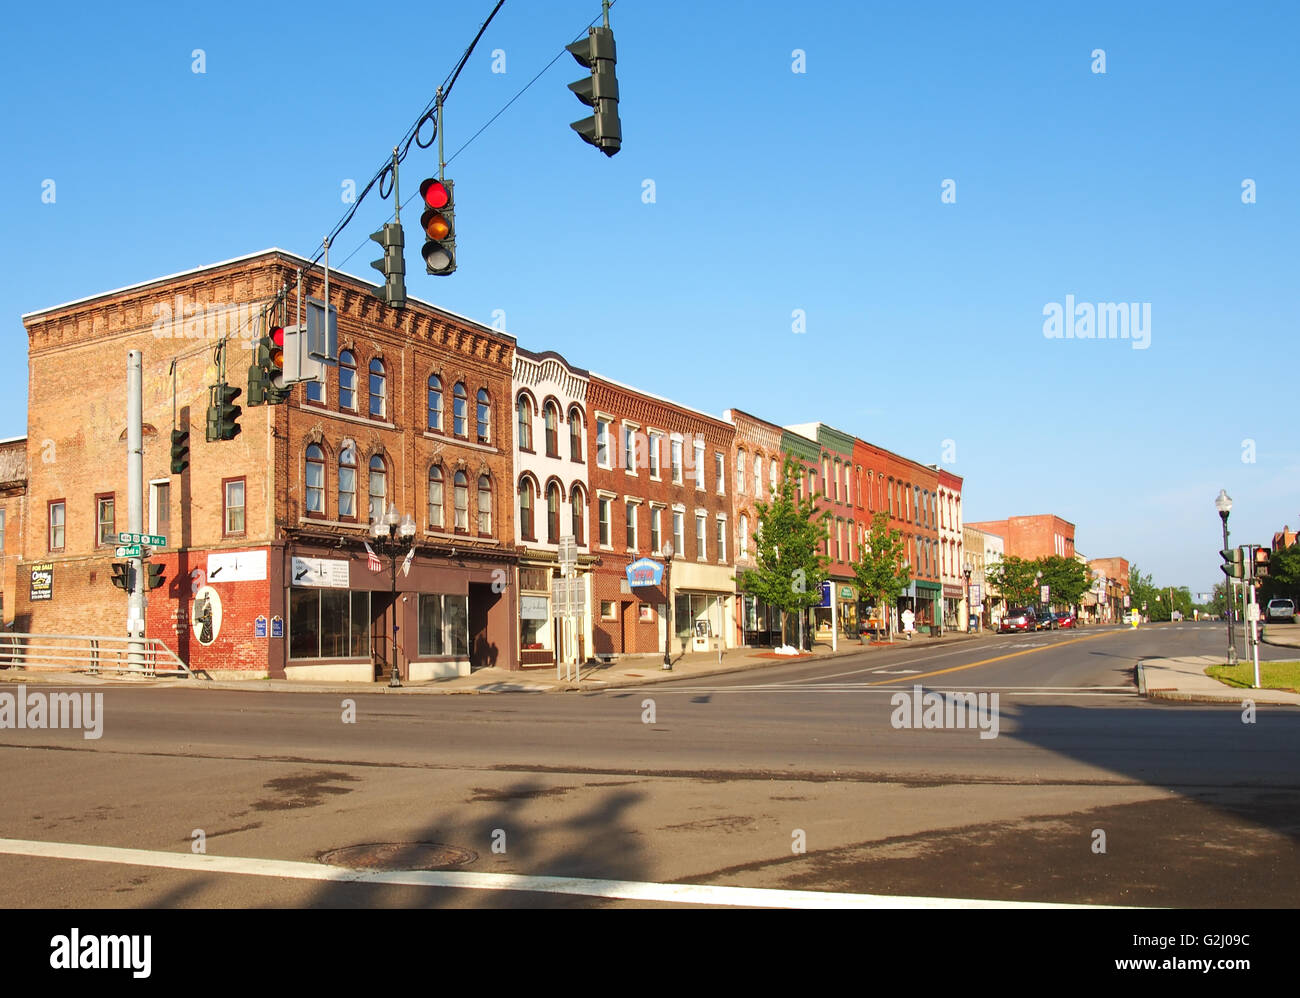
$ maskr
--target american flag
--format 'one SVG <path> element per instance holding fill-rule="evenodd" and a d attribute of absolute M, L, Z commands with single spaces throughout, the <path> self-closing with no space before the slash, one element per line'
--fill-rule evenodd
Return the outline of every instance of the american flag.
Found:
<path fill-rule="evenodd" d="M 382 565 L 379 558 L 370 546 L 368 542 L 365 542 L 365 549 L 367 553 L 367 567 L 373 574 L 382 571 Z"/>

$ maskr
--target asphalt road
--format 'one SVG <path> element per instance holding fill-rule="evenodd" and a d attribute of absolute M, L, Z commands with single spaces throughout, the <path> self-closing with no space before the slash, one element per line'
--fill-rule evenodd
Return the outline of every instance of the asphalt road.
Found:
<path fill-rule="evenodd" d="M 1300 710 L 1261 707 L 1249 724 L 1238 706 L 1151 703 L 1136 696 L 1133 666 L 1142 657 L 1214 653 L 1223 643 L 1222 625 L 1185 625 L 1008 636 L 930 647 L 919 641 L 835 659 L 602 693 L 431 696 L 353 695 L 355 722 L 341 695 L 115 687 L 104 691 L 104 736 L 92 741 L 73 731 L 0 730 L 4 786 L 0 838 L 30 842 L 120 847 L 188 857 L 200 832 L 206 855 L 314 864 L 333 849 L 372 843 L 434 843 L 452 847 L 465 872 L 959 899 L 1195 907 L 1294 906 L 1300 895 Z M 335 906 L 593 906 L 653 903 L 568 891 L 321 882 L 252 862 L 245 873 L 160 868 L 156 856 L 116 863 L 0 851 L 0 903 L 8 907 Z M 997 736 L 982 738 L 979 728 L 898 727 L 897 695 L 919 687 L 928 692 L 997 694 Z M 407 853 L 395 865 L 417 865 L 429 855 Z"/>

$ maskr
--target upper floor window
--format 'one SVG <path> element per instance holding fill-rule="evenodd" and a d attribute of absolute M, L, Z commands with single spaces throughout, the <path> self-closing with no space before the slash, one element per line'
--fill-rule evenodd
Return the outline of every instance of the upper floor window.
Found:
<path fill-rule="evenodd" d="M 344 350 L 339 353 L 339 408 L 353 411 L 357 409 L 356 401 L 356 356 L 350 351 Z"/>
<path fill-rule="evenodd" d="M 351 443 L 345 443 L 340 452 L 338 474 L 338 514 L 340 519 L 356 519 L 356 480 L 357 470 L 355 449 Z"/>
<path fill-rule="evenodd" d="M 648 466 L 649 474 L 652 479 L 658 480 L 661 475 L 661 455 L 660 451 L 663 434 L 651 432 L 648 436 Z"/>
<path fill-rule="evenodd" d="M 559 415 L 555 403 L 547 401 L 544 407 L 543 414 L 545 447 L 547 456 L 552 457 L 558 457 L 558 427 Z"/>
<path fill-rule="evenodd" d="M 626 503 L 626 546 L 629 551 L 638 551 L 637 521 L 637 504 L 630 501 Z"/>
<path fill-rule="evenodd" d="M 737 452 L 736 477 L 736 493 L 742 493 L 747 491 L 747 484 L 746 479 L 747 475 L 746 452 L 742 449 Z"/>
<path fill-rule="evenodd" d="M 703 513 L 697 513 L 695 517 L 696 533 L 697 560 L 703 561 L 707 558 L 706 547 L 707 543 L 706 534 L 707 516 Z"/>
<path fill-rule="evenodd" d="M 223 518 L 224 534 L 229 535 L 243 534 L 245 530 L 245 479 L 241 478 L 223 481 Z"/>
<path fill-rule="evenodd" d="M 378 455 L 373 455 L 369 463 L 369 518 L 372 522 L 384 516 L 387 510 L 386 467 L 383 458 Z"/>
<path fill-rule="evenodd" d="M 596 441 L 597 457 L 597 463 L 601 468 L 611 468 L 609 432 L 611 421 L 597 418 L 597 437 Z"/>
<path fill-rule="evenodd" d="M 683 442 L 677 438 L 670 441 L 670 466 L 672 482 L 676 484 L 681 484 L 683 480 Z"/>
<path fill-rule="evenodd" d="M 386 414 L 386 375 L 383 363 L 380 359 L 374 358 L 369 365 L 369 413 L 372 418 L 383 419 Z"/>
<path fill-rule="evenodd" d="M 756 454 L 754 461 L 754 493 L 756 498 L 761 498 L 763 493 L 762 484 L 763 462 L 761 454 Z"/>
<path fill-rule="evenodd" d="M 560 490 L 558 484 L 552 481 L 548 484 L 546 492 L 547 508 L 547 543 L 558 543 L 560 534 Z"/>
<path fill-rule="evenodd" d="M 324 404 L 325 400 L 325 386 L 323 382 L 312 380 L 306 381 L 306 397 L 308 402 L 320 404 Z"/>
<path fill-rule="evenodd" d="M 532 451 L 532 446 L 531 432 L 532 428 L 532 407 L 531 400 L 526 396 L 521 394 L 518 398 L 516 407 L 517 413 L 517 435 L 519 450 Z"/>
<path fill-rule="evenodd" d="M 778 472 L 776 459 L 772 459 L 769 463 L 769 483 L 770 491 L 774 496 L 777 491 Z"/>
<path fill-rule="evenodd" d="M 491 480 L 487 475 L 481 475 L 478 480 L 478 512 L 477 527 L 479 536 L 490 536 L 492 532 L 492 497 Z"/>
<path fill-rule="evenodd" d="M 570 460 L 581 464 L 584 460 L 583 453 L 583 423 L 580 411 L 576 408 L 572 408 L 569 413 L 570 456 Z"/>
<path fill-rule="evenodd" d="M 740 557 L 744 558 L 748 556 L 748 515 L 742 513 L 739 520 L 738 553 Z"/>
<path fill-rule="evenodd" d="M 530 540 L 535 540 L 533 514 L 533 492 L 531 482 L 526 476 L 519 481 L 517 492 L 520 534 L 523 539 Z"/>
<path fill-rule="evenodd" d="M 457 471 L 453 477 L 454 493 L 454 501 L 455 531 L 468 533 L 468 475 L 462 471 Z"/>
<path fill-rule="evenodd" d="M 491 408 L 490 397 L 486 389 L 479 389 L 476 395 L 476 428 L 477 442 L 481 444 L 489 444 L 491 436 L 490 430 L 491 420 Z"/>
<path fill-rule="evenodd" d="M 442 414 L 443 396 L 441 380 L 437 375 L 431 375 L 428 380 L 428 429 L 434 431 L 441 431 L 442 427 L 441 420 Z"/>
<path fill-rule="evenodd" d="M 693 449 L 693 454 L 695 478 L 695 485 L 697 489 L 705 489 L 705 444 L 701 441 L 695 441 Z"/>
<path fill-rule="evenodd" d="M 715 468 L 716 490 L 718 494 L 725 494 L 725 455 L 720 452 L 715 452 Z"/>
<path fill-rule="evenodd" d="M 306 511 L 308 515 L 325 515 L 325 474 L 324 453 L 321 447 L 315 444 L 310 444 L 306 451 Z"/>
<path fill-rule="evenodd" d="M 444 475 L 441 467 L 437 465 L 432 465 L 429 470 L 428 491 L 428 509 L 429 525 L 431 529 L 440 530 L 445 529 L 444 494 Z"/>
<path fill-rule="evenodd" d="M 575 484 L 571 497 L 571 530 L 576 544 L 580 545 L 584 543 L 585 501 L 584 494 L 580 486 Z"/>
<path fill-rule="evenodd" d="M 598 517 L 599 541 L 600 545 L 606 547 L 610 546 L 611 530 L 610 516 L 611 512 L 611 500 L 604 497 L 598 497 Z"/>
<path fill-rule="evenodd" d="M 115 498 L 113 492 L 96 496 L 97 545 L 104 546 L 116 543 L 115 516 Z"/>
<path fill-rule="evenodd" d="M 637 469 L 635 452 L 636 430 L 625 424 L 622 428 L 623 440 L 623 462 L 625 471 L 635 473 Z"/>
<path fill-rule="evenodd" d="M 453 389 L 453 433 L 458 437 L 467 438 L 467 391 L 464 384 L 457 382 Z"/>

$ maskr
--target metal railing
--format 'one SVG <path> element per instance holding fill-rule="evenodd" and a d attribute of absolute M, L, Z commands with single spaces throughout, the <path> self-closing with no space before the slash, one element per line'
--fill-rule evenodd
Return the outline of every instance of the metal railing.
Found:
<path fill-rule="evenodd" d="M 144 647 L 137 662 L 131 660 L 131 638 L 99 635 L 77 635 L 4 631 L 0 636 L 0 668 L 19 668 L 25 670 L 70 670 L 97 675 L 105 671 L 137 675 L 149 678 L 162 675 L 194 676 L 188 666 L 158 638 L 133 639 Z"/>

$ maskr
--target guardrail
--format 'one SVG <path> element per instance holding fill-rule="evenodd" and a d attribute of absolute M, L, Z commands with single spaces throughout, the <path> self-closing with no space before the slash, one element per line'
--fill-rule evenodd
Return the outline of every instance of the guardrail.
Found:
<path fill-rule="evenodd" d="M 163 675 L 194 676 L 188 666 L 158 638 L 134 639 L 142 648 L 136 660 L 132 660 L 131 647 L 133 640 L 127 637 L 16 632 L 0 632 L 0 668 L 18 668 L 26 670 L 71 670 L 96 675 L 105 671 L 152 677 Z"/>

